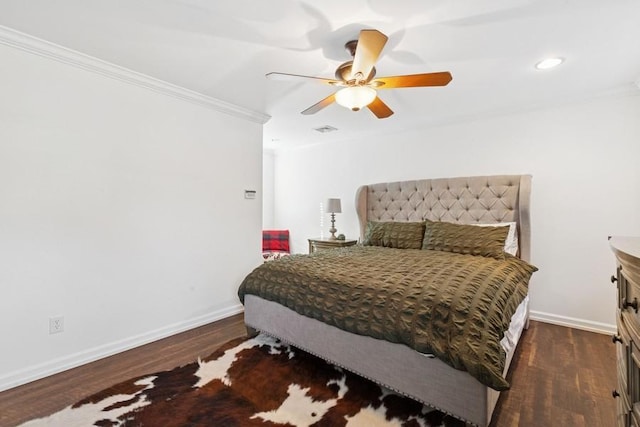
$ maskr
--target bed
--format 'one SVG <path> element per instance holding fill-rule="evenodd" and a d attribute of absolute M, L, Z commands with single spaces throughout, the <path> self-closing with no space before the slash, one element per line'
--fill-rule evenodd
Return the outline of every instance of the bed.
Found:
<path fill-rule="evenodd" d="M 505 293 L 509 308 L 498 308 L 498 316 L 503 315 L 501 330 L 499 372 L 492 366 L 488 374 L 481 369 L 478 377 L 475 365 L 456 369 L 456 360 L 441 357 L 438 346 L 427 340 L 433 336 L 416 331 L 417 319 L 427 318 L 441 309 L 428 309 L 426 314 L 409 314 L 410 321 L 403 322 L 412 331 L 399 337 L 384 330 L 378 333 L 361 332 L 368 326 L 354 327 L 358 322 L 348 316 L 344 319 L 334 319 L 335 307 L 346 307 L 345 302 L 334 301 L 325 314 L 306 312 L 311 305 L 322 306 L 325 302 L 315 298 L 310 289 L 329 287 L 331 296 L 340 294 L 341 276 L 326 279 L 320 270 L 302 279 L 314 283 L 314 288 L 301 289 L 304 283 L 285 292 L 278 298 L 254 290 L 258 288 L 273 288 L 266 278 L 280 279 L 279 268 L 293 268 L 295 262 L 315 266 L 325 258 L 336 265 L 343 263 L 350 269 L 349 276 L 367 273 L 379 276 L 386 275 L 362 265 L 371 256 L 390 270 L 407 271 L 407 262 L 420 265 L 423 256 L 445 257 L 444 251 L 393 248 L 397 239 L 391 239 L 390 249 L 363 245 L 309 255 L 296 255 L 258 268 L 247 277 L 241 286 L 239 294 L 245 306 L 245 323 L 249 329 L 264 332 L 396 391 L 451 415 L 471 425 L 485 426 L 489 424 L 501 390 L 509 387 L 505 379 L 520 336 L 528 321 L 528 299 L 526 288 L 529 278 L 536 268 L 525 262 L 530 260 L 530 220 L 529 207 L 531 180 L 530 175 L 501 175 L 494 176 L 445 178 L 373 184 L 360 187 L 356 194 L 356 208 L 360 225 L 361 242 L 369 243 L 375 239 L 375 227 L 400 227 L 403 231 L 425 221 L 433 242 L 439 243 L 437 231 L 452 224 L 471 225 L 481 225 L 492 236 L 513 231 L 518 238 L 513 252 L 518 258 L 504 255 L 509 264 L 504 271 L 526 270 L 518 280 L 518 298 Z M 485 268 L 498 271 L 497 265 L 503 262 L 475 255 L 455 253 L 446 255 L 447 268 L 460 264 L 462 271 L 450 275 L 471 276 L 464 260 L 489 264 Z M 302 293 L 303 306 L 286 303 L 294 292 Z M 453 321 L 454 327 L 468 329 L 473 321 Z M 392 283 L 388 294 L 383 298 L 394 299 L 399 287 Z M 433 281 L 451 279 L 447 275 L 437 272 Z M 424 334 L 426 348 L 412 346 L 422 340 Z M 453 312 L 443 314 L 447 319 L 459 313 Z M 387 282 L 397 281 L 398 276 L 391 275 Z M 431 333 L 438 334 L 439 330 L 433 326 Z M 399 320 L 406 309 L 399 309 Z M 473 311 L 469 316 L 478 317 Z"/>

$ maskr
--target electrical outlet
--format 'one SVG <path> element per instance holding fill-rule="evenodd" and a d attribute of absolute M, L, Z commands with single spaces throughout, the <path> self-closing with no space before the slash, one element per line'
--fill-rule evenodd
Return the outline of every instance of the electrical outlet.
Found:
<path fill-rule="evenodd" d="M 49 318 L 49 333 L 52 334 L 60 333 L 64 331 L 64 317 L 62 316 L 56 316 L 58 317 L 53 317 Z"/>

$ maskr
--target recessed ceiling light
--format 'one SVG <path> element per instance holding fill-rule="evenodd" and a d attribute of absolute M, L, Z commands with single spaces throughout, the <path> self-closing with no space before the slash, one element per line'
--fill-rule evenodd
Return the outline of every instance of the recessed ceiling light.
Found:
<path fill-rule="evenodd" d="M 549 69 L 557 66 L 561 64 L 564 60 L 564 58 L 556 57 L 552 58 L 548 58 L 544 59 L 536 64 L 535 67 L 538 69 L 544 70 L 545 69 Z"/>

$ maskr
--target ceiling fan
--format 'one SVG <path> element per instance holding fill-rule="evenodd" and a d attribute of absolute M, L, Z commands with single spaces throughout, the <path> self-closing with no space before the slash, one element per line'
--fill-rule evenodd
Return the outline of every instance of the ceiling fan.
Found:
<path fill-rule="evenodd" d="M 394 112 L 377 96 L 377 90 L 412 87 L 445 86 L 453 79 L 449 72 L 428 73 L 375 78 L 376 73 L 375 64 L 388 39 L 386 35 L 374 29 L 360 30 L 359 39 L 346 42 L 345 47 L 354 59 L 340 65 L 336 70 L 334 79 L 273 72 L 266 74 L 267 79 L 280 80 L 302 80 L 331 85 L 341 89 L 303 111 L 302 114 L 307 115 L 313 114 L 335 102 L 354 111 L 367 107 L 379 119 L 390 117 Z"/>

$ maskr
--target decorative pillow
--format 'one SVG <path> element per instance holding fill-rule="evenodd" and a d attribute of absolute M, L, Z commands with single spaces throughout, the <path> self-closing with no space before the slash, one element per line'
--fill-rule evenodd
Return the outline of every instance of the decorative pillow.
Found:
<path fill-rule="evenodd" d="M 363 245 L 368 246 L 379 246 L 402 249 L 421 249 L 425 228 L 425 222 L 380 222 L 368 221 Z"/>
<path fill-rule="evenodd" d="M 504 259 L 504 247 L 506 238 L 509 230 L 509 226 L 501 227 L 478 227 L 473 225 L 457 224 L 445 222 L 434 222 L 426 220 L 426 225 L 422 247 L 422 249 L 435 250 L 491 257 L 498 259 Z"/>
<path fill-rule="evenodd" d="M 503 223 L 479 224 L 474 224 L 472 225 L 483 227 L 492 227 L 509 226 L 509 231 L 505 241 L 504 251 L 516 257 L 518 252 L 519 246 L 518 240 L 517 227 L 516 222 L 505 222 Z"/>
<path fill-rule="evenodd" d="M 289 241 L 289 230 L 262 230 L 262 252 L 283 252 L 288 253 L 290 252 Z"/>

